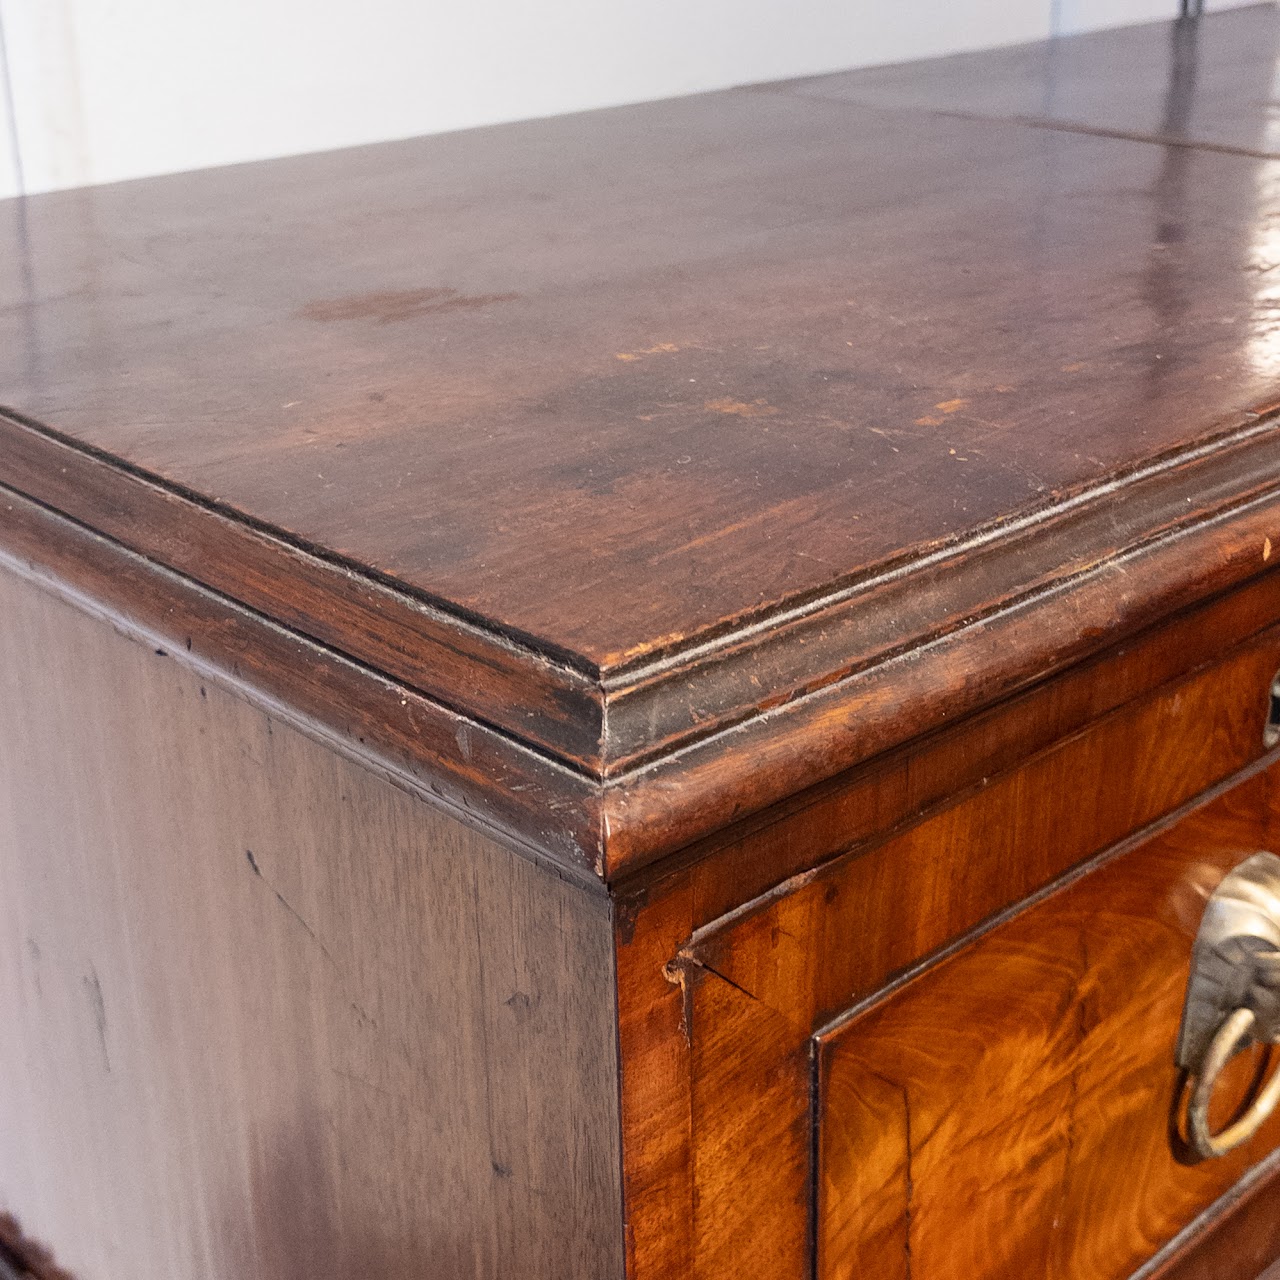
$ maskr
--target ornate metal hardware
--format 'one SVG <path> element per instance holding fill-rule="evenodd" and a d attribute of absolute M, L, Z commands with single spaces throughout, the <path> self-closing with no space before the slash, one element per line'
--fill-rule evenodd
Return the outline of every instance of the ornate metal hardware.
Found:
<path fill-rule="evenodd" d="M 1277 673 L 1269 688 L 1269 707 L 1263 735 L 1264 745 L 1268 750 L 1280 743 L 1280 673 Z"/>
<path fill-rule="evenodd" d="M 1245 1112 L 1218 1134 L 1210 1131 L 1208 1109 L 1220 1072 L 1235 1054 L 1251 1043 L 1280 1044 L 1280 856 L 1259 851 L 1228 873 L 1208 901 L 1193 948 L 1191 972 L 1176 1049 L 1176 1064 L 1187 1072 L 1192 1086 L 1187 1112 L 1187 1143 L 1201 1159 L 1221 1155 L 1250 1140 L 1280 1101 L 1280 1071 L 1275 1072 L 1258 1092 Z"/>

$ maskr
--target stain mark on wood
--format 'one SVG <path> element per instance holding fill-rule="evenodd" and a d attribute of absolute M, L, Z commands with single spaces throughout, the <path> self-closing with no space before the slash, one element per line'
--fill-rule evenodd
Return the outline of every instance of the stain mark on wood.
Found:
<path fill-rule="evenodd" d="M 669 342 L 663 342 L 647 348 L 632 352 L 619 352 L 614 355 L 616 360 L 626 362 L 636 361 L 647 355 L 674 353 L 680 350 L 679 345 Z"/>
<path fill-rule="evenodd" d="M 763 399 L 756 399 L 750 402 L 735 400 L 730 396 L 705 401 L 703 407 L 707 410 L 723 415 L 750 418 L 773 416 L 780 411 Z"/>
<path fill-rule="evenodd" d="M 372 320 L 380 326 L 425 315 L 480 308 L 496 303 L 515 300 L 520 296 L 514 292 L 467 295 L 450 288 L 421 288 L 408 290 L 380 291 L 340 298 L 314 301 L 302 307 L 298 313 L 304 318 L 320 322 L 355 320 Z"/>

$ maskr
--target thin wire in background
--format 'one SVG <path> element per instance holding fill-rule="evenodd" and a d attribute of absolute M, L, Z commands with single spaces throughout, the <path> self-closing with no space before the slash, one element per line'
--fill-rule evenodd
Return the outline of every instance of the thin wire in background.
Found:
<path fill-rule="evenodd" d="M 17 194 L 25 194 L 25 178 L 22 162 L 17 124 L 16 103 L 5 35 L 3 10 L 0 8 L 0 79 L 3 83 L 3 98 L 8 122 Z"/>

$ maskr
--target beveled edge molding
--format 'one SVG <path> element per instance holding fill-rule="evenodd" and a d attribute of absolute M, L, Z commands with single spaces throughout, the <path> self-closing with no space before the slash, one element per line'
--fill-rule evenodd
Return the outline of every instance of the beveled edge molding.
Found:
<path fill-rule="evenodd" d="M 242 696 L 274 718 L 287 723 L 534 860 L 552 863 L 567 878 L 599 887 L 603 858 L 598 843 L 599 785 L 551 759 L 241 605 L 211 591 L 0 485 L 0 569 L 9 571 L 153 649 L 157 657 L 177 661 L 209 680 Z"/>
<path fill-rule="evenodd" d="M 16 538 L 26 549 L 0 558 L 120 625 L 163 594 L 185 602 L 132 627 L 173 640 L 171 618 L 186 617 L 188 658 L 225 674 L 263 705 L 392 770 L 407 787 L 573 872 L 613 881 L 918 736 L 995 703 L 1184 609 L 1270 569 L 1272 534 L 1280 564 L 1280 419 L 1259 412 L 1227 430 L 1047 506 L 894 565 L 833 592 L 648 664 L 595 678 L 147 477 L 0 412 L 0 492 L 11 492 L 0 511 L 0 547 Z M 47 529 L 43 538 L 6 529 L 18 508 Z M 291 664 L 299 653 L 325 677 L 301 680 Z"/>
<path fill-rule="evenodd" d="M 1043 595 L 1112 559 L 1190 527 L 1254 496 L 1280 491 L 1280 418 L 1250 415 L 1246 422 L 1196 445 L 1147 462 L 1037 510 L 977 530 L 951 546 L 910 555 L 808 605 L 773 611 L 752 625 L 657 663 L 604 678 L 607 695 L 606 775 L 626 772 L 757 714 L 838 683 L 904 653 L 936 643 L 951 633 Z M 670 692 L 673 685 L 685 695 L 677 701 Z"/>
<path fill-rule="evenodd" d="M 587 774 L 599 773 L 604 703 L 595 676 L 412 595 L 399 584 L 361 572 L 338 557 L 299 544 L 4 408 L 0 408 L 0 484 L 36 500 L 135 552 L 415 688 L 440 701 L 564 759 Z M 466 706 L 453 702 L 465 693 Z"/>
<path fill-rule="evenodd" d="M 1006 608 L 960 626 L 927 643 L 895 652 L 886 660 L 671 755 L 605 787 L 603 819 L 608 833 L 604 873 L 611 879 L 631 873 L 647 863 L 935 729 L 974 714 L 1269 568 L 1263 557 L 1274 533 L 1280 549 L 1280 492 L 1272 490 L 1207 519 L 1088 566 L 1046 590 L 1018 598 Z"/>

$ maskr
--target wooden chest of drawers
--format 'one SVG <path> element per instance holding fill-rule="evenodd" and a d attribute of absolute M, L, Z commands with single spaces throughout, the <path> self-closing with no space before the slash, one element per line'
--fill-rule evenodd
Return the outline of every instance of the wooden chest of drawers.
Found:
<path fill-rule="evenodd" d="M 1270 1118 L 1271 1043 L 1280 1037 L 1280 777 L 1280 171 L 1267 114 L 1280 22 L 1262 7 L 1036 46 L 0 204 L 0 1207 L 74 1276 L 158 1280 L 411 1278 L 889 1280 L 1255 1280 L 1280 1254 L 1280 1119 Z M 24 1265 L 0 1236 L 0 1268 Z"/>

